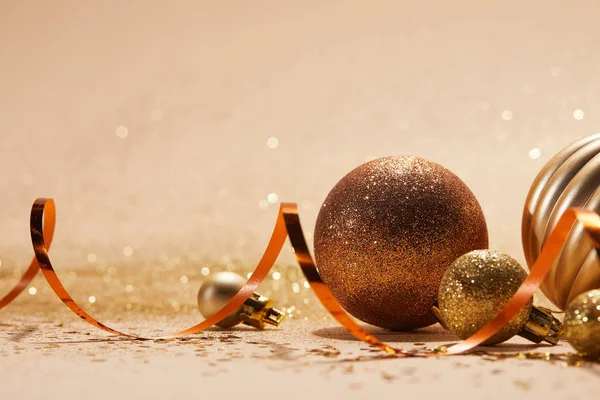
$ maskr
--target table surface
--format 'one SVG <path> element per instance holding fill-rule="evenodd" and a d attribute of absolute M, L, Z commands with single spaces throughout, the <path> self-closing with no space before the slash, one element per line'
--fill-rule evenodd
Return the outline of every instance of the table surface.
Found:
<path fill-rule="evenodd" d="M 37 398 L 88 399 L 127 398 L 134 395 L 149 399 L 184 397 L 284 396 L 288 398 L 327 398 L 341 395 L 345 398 L 363 398 L 367 396 L 425 398 L 479 398 L 494 399 L 538 397 L 548 399 L 596 399 L 600 388 L 600 364 L 557 356 L 573 351 L 566 342 L 554 347 L 528 344 L 524 339 L 516 338 L 500 346 L 483 348 L 484 354 L 433 358 L 390 358 L 356 340 L 332 319 L 326 318 L 317 321 L 298 319 L 287 321 L 279 328 L 261 331 L 243 327 L 226 330 L 211 330 L 179 340 L 165 341 L 126 340 L 105 334 L 81 321 L 56 301 L 46 301 L 47 309 L 41 312 L 27 301 L 19 301 L 3 311 L 0 317 L 0 368 L 3 398 L 33 399 Z M 457 339 L 437 325 L 416 331 L 399 333 L 373 329 L 377 335 L 393 345 L 404 349 L 431 348 L 452 342 Z M 133 332 L 156 335 L 177 329 L 189 316 L 149 316 L 134 312 L 116 324 Z M 531 352 L 544 354 L 543 359 L 531 359 Z M 22 314 L 29 307 L 30 315 Z"/>

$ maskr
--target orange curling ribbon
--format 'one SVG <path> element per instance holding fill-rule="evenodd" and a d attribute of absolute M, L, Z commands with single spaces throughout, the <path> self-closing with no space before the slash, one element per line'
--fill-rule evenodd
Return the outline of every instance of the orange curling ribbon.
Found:
<path fill-rule="evenodd" d="M 21 278 L 9 292 L 9 293 L 0 300 L 0 310 L 4 308 L 19 296 L 29 285 L 39 271 L 40 267 L 36 257 L 34 257 L 29 266 Z M 55 218 L 49 215 L 44 226 L 44 236 L 47 242 L 47 250 L 49 249 L 54 235 L 55 225 Z"/>
<path fill-rule="evenodd" d="M 296 257 L 308 281 L 322 303 L 333 316 L 356 337 L 391 354 L 403 354 L 400 350 L 394 349 L 386 345 L 367 332 L 354 322 L 348 314 L 342 309 L 320 277 L 305 240 L 300 223 L 297 205 L 292 203 L 283 203 L 280 208 L 277 220 L 272 236 L 263 256 L 258 265 L 244 286 L 224 307 L 211 317 L 192 327 L 169 335 L 151 338 L 138 336 L 121 332 L 100 322 L 89 314 L 75 301 L 62 284 L 53 268 L 48 255 L 48 250 L 45 242 L 46 224 L 53 223 L 56 214 L 54 200 L 41 198 L 35 201 L 32 208 L 30 224 L 31 234 L 34 251 L 44 276 L 52 289 L 67 307 L 86 322 L 104 331 L 124 337 L 142 339 L 172 339 L 197 333 L 216 324 L 237 310 L 256 290 L 269 273 L 282 249 L 286 238 L 289 236 L 295 251 Z"/>
<path fill-rule="evenodd" d="M 107 332 L 130 338 L 147 339 L 170 339 L 197 333 L 217 323 L 239 308 L 259 286 L 270 271 L 280 252 L 287 236 L 289 237 L 295 252 L 296 258 L 307 280 L 321 302 L 337 321 L 352 333 L 356 338 L 388 353 L 399 356 L 418 356 L 422 357 L 460 354 L 472 349 L 490 338 L 505 326 L 531 298 L 543 280 L 558 256 L 573 224 L 578 220 L 584 224 L 586 230 L 596 245 L 600 244 L 600 216 L 594 212 L 578 209 L 568 209 L 562 217 L 546 243 L 531 272 L 505 307 L 497 316 L 473 336 L 448 348 L 445 353 L 407 353 L 387 345 L 362 328 L 343 310 L 319 275 L 316 265 L 311 256 L 302 231 L 296 204 L 290 203 L 282 203 L 271 239 L 259 264 L 241 290 L 216 314 L 191 328 L 172 334 L 155 338 L 146 338 L 120 332 L 101 323 L 88 314 L 73 300 L 56 275 L 48 256 L 48 247 L 46 243 L 47 224 L 53 224 L 55 217 L 55 207 L 52 199 L 37 199 L 32 208 L 30 228 L 34 250 L 40 267 L 50 286 L 68 308 L 88 323 Z"/>
<path fill-rule="evenodd" d="M 573 225 L 577 221 L 583 223 L 584 228 L 596 247 L 600 249 L 600 217 L 596 212 L 575 208 L 568 208 L 562 216 L 546 242 L 540 254 L 531 269 L 530 273 L 504 308 L 496 317 L 472 336 L 448 348 L 446 354 L 458 354 L 463 353 L 481 344 L 501 330 L 526 304 L 541 284 L 559 256 Z"/>

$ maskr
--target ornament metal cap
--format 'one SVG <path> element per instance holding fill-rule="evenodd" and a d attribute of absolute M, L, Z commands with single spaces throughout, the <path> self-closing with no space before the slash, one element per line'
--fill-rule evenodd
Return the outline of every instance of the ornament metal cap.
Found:
<path fill-rule="evenodd" d="M 259 329 L 264 329 L 266 325 L 280 326 L 284 319 L 287 313 L 274 308 L 274 302 L 270 299 L 254 292 L 236 311 L 215 325 L 224 328 L 230 328 L 240 323 L 252 326 Z M 205 318 L 209 318 L 227 304 L 245 284 L 244 278 L 237 274 L 232 272 L 220 272 L 207 279 L 201 286 L 198 293 L 198 307 L 201 313 Z"/>
<path fill-rule="evenodd" d="M 239 317 L 243 323 L 263 330 L 266 324 L 276 326 L 280 326 L 287 314 L 275 308 L 272 300 L 260 295 L 254 293 L 251 297 L 247 299 L 242 307 L 238 312 Z"/>
<path fill-rule="evenodd" d="M 529 319 L 521 331 L 517 334 L 535 343 L 539 343 L 545 341 L 553 345 L 558 344 L 562 331 L 562 324 L 558 319 L 554 317 L 552 310 L 543 307 L 533 306 Z"/>

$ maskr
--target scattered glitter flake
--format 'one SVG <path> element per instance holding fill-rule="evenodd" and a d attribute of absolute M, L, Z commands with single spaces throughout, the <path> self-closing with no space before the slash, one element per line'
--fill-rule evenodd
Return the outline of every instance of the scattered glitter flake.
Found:
<path fill-rule="evenodd" d="M 586 358 L 582 355 L 573 353 L 553 353 L 547 352 L 543 353 L 537 352 L 531 352 L 527 353 L 523 352 L 516 353 L 498 352 L 489 352 L 482 351 L 478 352 L 474 352 L 471 354 L 481 356 L 482 359 L 488 361 L 497 361 L 509 359 L 526 360 L 537 360 L 550 362 L 552 364 L 560 363 L 561 367 L 580 367 L 585 365 L 585 361 L 594 362 Z"/>
<path fill-rule="evenodd" d="M 189 280 L 187 276 L 184 275 L 180 277 L 180 281 L 183 285 L 184 284 L 188 283 Z"/>
<path fill-rule="evenodd" d="M 118 138 L 123 139 L 127 137 L 129 132 L 128 133 L 128 129 L 124 126 L 120 126 L 116 128 L 116 135 Z"/>
<path fill-rule="evenodd" d="M 258 202 L 258 205 L 259 209 L 264 210 L 268 209 L 269 205 L 269 203 L 268 201 L 263 199 Z"/>
<path fill-rule="evenodd" d="M 515 383 L 516 386 L 520 389 L 524 391 L 529 391 L 531 388 L 531 383 L 530 381 L 522 380 L 516 380 Z"/>
<path fill-rule="evenodd" d="M 201 270 L 201 274 L 204 276 L 208 276 L 210 273 L 210 269 L 206 267 L 203 267 Z"/>
<path fill-rule="evenodd" d="M 310 287 L 310 286 L 309 282 L 305 280 L 303 284 L 303 286 L 307 289 L 311 288 Z"/>
<path fill-rule="evenodd" d="M 97 257 L 96 254 L 92 253 L 89 253 L 87 257 L 87 261 L 90 263 L 95 263 L 97 261 Z"/>
<path fill-rule="evenodd" d="M 246 274 L 248 280 L 251 276 L 253 274 L 250 272 Z"/>
<path fill-rule="evenodd" d="M 111 275 L 115 275 L 117 272 L 117 268 L 113 266 L 108 268 L 108 273 Z"/>
<path fill-rule="evenodd" d="M 125 288 L 126 292 L 130 293 L 133 292 L 134 288 L 132 285 L 127 285 Z"/>
<path fill-rule="evenodd" d="M 540 158 L 542 153 L 540 148 L 535 147 L 537 148 L 534 148 L 530 149 L 528 154 L 531 159 L 534 160 L 538 159 Z"/>
<path fill-rule="evenodd" d="M 510 110 L 504 110 L 502 113 L 502 119 L 503 119 L 507 121 L 512 120 L 513 116 L 513 112 Z"/>
<path fill-rule="evenodd" d="M 267 197 L 267 201 L 272 204 L 274 204 L 278 202 L 279 198 L 277 194 L 275 193 L 270 193 Z"/>
<path fill-rule="evenodd" d="M 32 295 L 32 296 L 37 294 L 37 289 L 34 287 L 30 287 L 28 291 L 29 294 Z"/>
<path fill-rule="evenodd" d="M 279 280 L 281 277 L 281 273 L 279 272 L 274 272 L 272 275 L 273 279 L 275 280 Z"/>
<path fill-rule="evenodd" d="M 584 117 L 584 112 L 580 109 L 576 109 L 573 113 L 573 118 L 576 120 L 582 120 Z"/>
<path fill-rule="evenodd" d="M 123 254 L 128 257 L 132 256 L 134 251 L 132 247 L 128 246 L 123 249 Z"/>
<path fill-rule="evenodd" d="M 391 382 L 395 380 L 395 377 L 392 375 L 385 372 L 382 372 L 381 375 L 382 379 L 387 382 Z"/>
<path fill-rule="evenodd" d="M 328 345 L 327 345 L 320 348 L 319 348 L 307 350 L 308 353 L 313 354 L 320 355 L 329 358 L 333 358 L 337 357 L 342 353 L 338 349 L 332 346 Z M 353 367 L 352 365 L 349 367 Z"/>
<path fill-rule="evenodd" d="M 94 296 L 89 296 L 88 301 L 88 302 L 93 304 L 94 303 L 96 302 L 96 297 Z"/>
<path fill-rule="evenodd" d="M 279 140 L 278 139 L 274 137 L 271 137 L 267 139 L 267 147 L 271 148 L 269 149 L 274 149 L 278 148 L 279 144 Z"/>

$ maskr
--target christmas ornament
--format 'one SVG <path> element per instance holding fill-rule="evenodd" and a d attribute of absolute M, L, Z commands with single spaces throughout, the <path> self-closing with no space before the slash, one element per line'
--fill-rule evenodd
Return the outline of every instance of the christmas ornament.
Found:
<path fill-rule="evenodd" d="M 527 275 L 526 271 L 511 256 L 492 250 L 476 250 L 460 257 L 448 268 L 441 281 L 438 297 L 438 307 L 434 307 L 434 311 L 443 325 L 460 338 L 465 339 L 476 333 L 497 315 L 511 299 Z M 537 343 L 543 340 L 553 344 L 558 342 L 561 327 L 560 322 L 553 317 L 550 312 L 544 309 L 533 307 L 531 299 L 500 331 L 482 344 L 491 345 L 503 342 L 518 334 Z"/>
<path fill-rule="evenodd" d="M 232 272 L 220 272 L 212 276 L 203 282 L 198 293 L 198 306 L 201 313 L 205 318 L 209 318 L 226 305 L 242 288 L 247 281 L 239 275 Z M 279 326 L 287 314 L 274 308 L 273 301 L 263 296 L 253 293 L 238 310 L 216 324 L 218 326 L 224 328 L 230 328 L 240 323 L 243 323 L 263 330 L 266 324 Z"/>
<path fill-rule="evenodd" d="M 578 295 L 568 306 L 566 310 L 564 322 L 564 333 L 565 337 L 574 348 L 579 352 L 589 357 L 596 358 L 600 358 L 600 290 L 596 289 Z"/>
<path fill-rule="evenodd" d="M 522 223 L 522 241 L 527 264 L 531 267 L 538 257 L 550 234 L 567 208 L 580 207 L 600 213 L 600 133 L 584 138 L 565 148 L 549 161 L 535 179 L 531 187 L 525 204 Z M 597 250 L 587 236 L 581 223 L 577 223 L 572 229 L 562 249 L 561 253 L 541 286 L 542 292 L 558 307 L 562 310 L 579 294 L 592 289 L 600 288 L 600 261 Z"/>
<path fill-rule="evenodd" d="M 316 261 L 322 278 L 341 305 L 351 314 L 367 323 L 394 330 L 414 329 L 436 323 L 431 308 L 436 300 L 440 280 L 447 267 L 459 256 L 475 249 L 482 249 L 488 247 L 488 235 L 484 215 L 474 195 L 458 177 L 444 167 L 422 158 L 406 156 L 397 156 L 378 159 L 359 166 L 338 182 L 327 197 L 318 216 L 314 237 Z"/>

